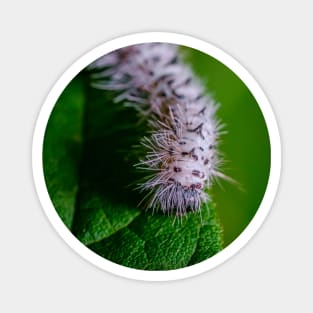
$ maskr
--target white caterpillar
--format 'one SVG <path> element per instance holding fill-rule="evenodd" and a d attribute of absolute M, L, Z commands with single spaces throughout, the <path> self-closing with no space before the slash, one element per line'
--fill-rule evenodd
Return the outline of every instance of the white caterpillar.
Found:
<path fill-rule="evenodd" d="M 150 174 L 139 187 L 146 193 L 147 208 L 160 209 L 165 213 L 170 213 L 174 212 L 178 215 L 183 215 L 190 211 L 199 211 L 201 203 L 208 200 L 208 196 L 205 190 L 210 187 L 215 176 L 225 177 L 218 170 L 221 161 L 217 149 L 217 142 L 221 126 L 215 117 L 217 107 L 211 97 L 206 94 L 201 84 L 194 76 L 192 72 L 182 61 L 176 45 L 161 43 L 149 43 L 130 46 L 118 50 L 99 58 L 88 67 L 97 71 L 92 74 L 92 85 L 99 89 L 116 91 L 115 103 L 122 101 L 135 107 L 147 122 L 151 135 L 144 137 L 141 143 L 146 148 L 146 156 L 135 166 L 148 170 Z"/>

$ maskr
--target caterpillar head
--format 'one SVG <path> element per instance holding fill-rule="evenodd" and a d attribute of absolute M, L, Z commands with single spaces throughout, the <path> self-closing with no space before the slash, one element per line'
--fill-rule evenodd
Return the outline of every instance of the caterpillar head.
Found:
<path fill-rule="evenodd" d="M 156 175 L 154 175 L 144 183 L 141 187 L 142 190 L 150 191 L 148 195 L 152 194 L 146 206 L 155 210 L 160 209 L 165 213 L 174 213 L 177 215 L 184 215 L 190 211 L 194 212 L 200 210 L 200 205 L 203 200 L 207 200 L 207 196 L 203 190 L 205 185 L 205 175 L 198 170 L 192 169 L 197 165 L 192 162 L 185 161 L 186 164 L 176 161 L 174 161 Z"/>
<path fill-rule="evenodd" d="M 200 210 L 200 205 L 203 198 L 203 190 L 199 189 L 194 185 L 188 186 L 184 186 L 177 182 L 173 182 L 171 181 L 166 184 L 161 184 L 155 189 L 153 197 L 149 200 L 148 207 L 155 209 L 161 209 L 165 213 L 174 213 L 177 215 L 185 215 L 189 211 L 195 212 Z"/>

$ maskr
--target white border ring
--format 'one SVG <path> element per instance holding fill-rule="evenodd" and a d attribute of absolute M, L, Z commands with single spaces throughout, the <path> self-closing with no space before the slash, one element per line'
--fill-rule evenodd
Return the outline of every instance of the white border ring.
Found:
<path fill-rule="evenodd" d="M 155 281 L 166 281 L 186 278 L 200 274 L 217 266 L 230 258 L 245 245 L 261 226 L 269 211 L 275 197 L 279 181 L 281 166 L 281 148 L 279 132 L 273 111 L 264 93 L 255 80 L 242 65 L 226 53 L 212 45 L 201 40 L 188 36 L 180 34 L 157 32 L 128 35 L 112 40 L 103 44 L 84 55 L 68 68 L 52 88 L 45 101 L 39 115 L 35 129 L 33 140 L 32 159 L 33 172 L 35 184 L 40 201 L 48 218 L 58 233 L 79 255 L 100 268 L 120 276 L 138 280 Z M 270 137 L 271 153 L 271 166 L 268 185 L 262 201 L 257 212 L 247 227 L 233 242 L 219 253 L 200 263 L 182 269 L 163 271 L 153 271 L 137 270 L 122 266 L 107 260 L 90 250 L 71 233 L 59 217 L 51 201 L 46 187 L 43 170 L 42 149 L 46 126 L 52 110 L 59 97 L 69 83 L 82 69 L 101 56 L 115 50 L 126 46 L 146 42 L 166 42 L 190 47 L 203 52 L 217 59 L 238 75 L 252 93 L 259 105 L 265 119 Z"/>

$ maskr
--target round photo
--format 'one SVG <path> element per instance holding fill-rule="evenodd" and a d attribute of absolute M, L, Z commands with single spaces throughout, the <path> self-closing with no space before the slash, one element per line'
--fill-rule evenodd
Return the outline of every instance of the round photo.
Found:
<path fill-rule="evenodd" d="M 278 130 L 272 110 L 263 92 L 249 73 L 228 54 L 209 44 L 188 36 L 166 33 L 144 33 L 119 38 L 104 44 L 83 56 L 66 71 L 54 86 L 46 100 L 38 119 L 33 141 L 33 171 L 38 194 L 49 219 L 62 237 L 79 254 L 101 268 L 125 277 L 148 280 L 167 280 L 183 278 L 198 274 L 216 266 L 229 258 L 247 242 L 260 226 L 266 216 L 274 198 L 278 183 L 280 170 L 280 146 Z"/>

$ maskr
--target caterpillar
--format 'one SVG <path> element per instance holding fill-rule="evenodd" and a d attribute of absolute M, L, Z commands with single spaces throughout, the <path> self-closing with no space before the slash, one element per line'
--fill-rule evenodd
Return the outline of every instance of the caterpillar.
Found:
<path fill-rule="evenodd" d="M 136 109 L 140 117 L 146 121 L 149 133 L 141 139 L 140 145 L 145 148 L 145 156 L 135 166 L 148 172 L 139 187 L 145 194 L 146 207 L 155 210 L 161 209 L 165 213 L 169 214 L 184 215 L 190 211 L 199 213 L 202 202 L 210 200 L 207 191 L 211 186 L 215 177 L 225 177 L 219 170 L 221 162 L 221 156 L 217 148 L 218 141 L 223 126 L 216 117 L 216 113 L 218 106 L 212 96 L 206 93 L 201 83 L 195 76 L 192 71 L 184 62 L 177 45 L 165 43 L 143 43 L 122 48 L 101 57 L 88 66 L 91 71 L 91 83 L 94 88 L 115 91 L 114 103 L 122 102 Z"/>

